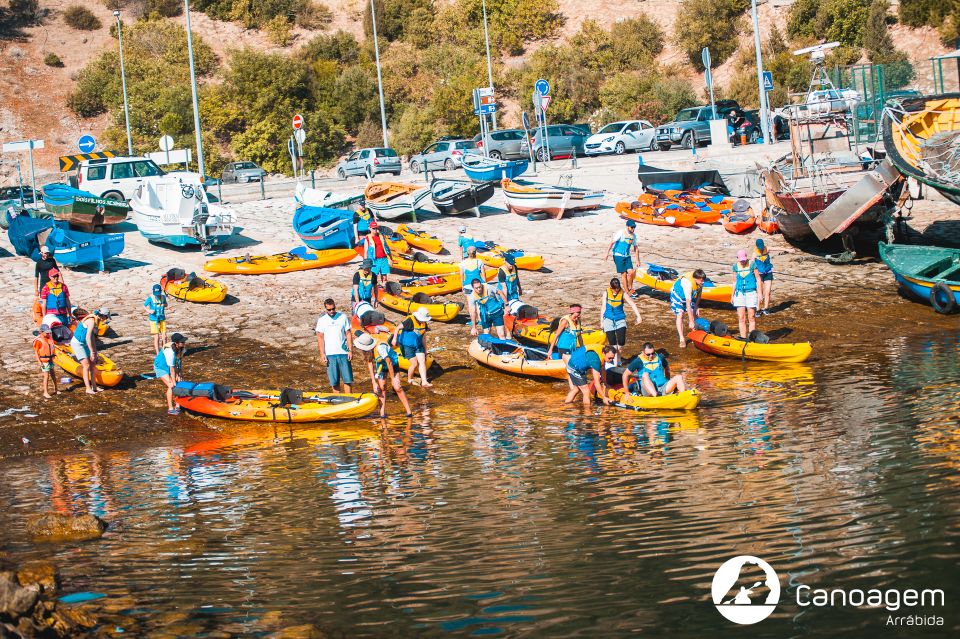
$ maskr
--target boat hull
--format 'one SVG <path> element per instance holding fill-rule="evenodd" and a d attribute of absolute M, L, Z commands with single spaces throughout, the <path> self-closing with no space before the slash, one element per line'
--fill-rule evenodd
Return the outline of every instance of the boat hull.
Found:
<path fill-rule="evenodd" d="M 518 190 L 513 184 L 505 180 L 503 186 L 503 193 L 508 210 L 516 214 L 523 215 L 534 213 L 543 213 L 554 219 L 558 219 L 569 212 L 592 210 L 599 208 L 604 196 L 602 192 L 571 189 L 560 187 L 522 187 Z"/>
<path fill-rule="evenodd" d="M 353 222 L 354 215 L 353 211 L 323 207 L 307 206 L 300 206 L 295 211 L 293 221 L 294 230 L 306 246 L 312 249 L 321 250 L 344 248 L 348 249 L 355 247 L 355 238 Z"/>
<path fill-rule="evenodd" d="M 433 203 L 440 213 L 449 215 L 456 214 L 478 209 L 481 205 L 490 200 L 495 191 L 494 183 L 480 184 L 475 185 L 467 182 L 458 182 L 463 186 L 457 191 L 455 187 L 451 193 L 439 194 L 434 186 L 448 181 L 436 181 L 431 186 L 431 195 Z"/>
<path fill-rule="evenodd" d="M 878 248 L 880 257 L 892 272 L 896 281 L 902 290 L 910 297 L 926 304 L 932 304 L 932 295 L 934 288 L 939 286 L 942 294 L 949 292 L 953 299 L 953 310 L 960 308 L 960 249 L 954 249 L 935 247 L 890 245 L 881 243 Z"/>
<path fill-rule="evenodd" d="M 528 162 L 523 160 L 506 161 L 502 160 L 496 160 L 473 154 L 469 154 L 463 158 L 462 167 L 468 178 L 475 183 L 498 183 L 503 179 L 513 179 L 525 173 L 528 167 Z"/>
<path fill-rule="evenodd" d="M 105 263 L 109 258 L 119 255 L 124 249 L 125 240 L 123 234 L 94 234 L 71 230 L 65 222 L 57 222 L 20 215 L 11 219 L 8 236 L 17 253 L 36 261 L 40 259 L 40 246 L 44 244 L 50 246 L 58 263 L 62 266 L 71 267 L 90 265 L 96 265 L 101 271 L 105 270 Z"/>

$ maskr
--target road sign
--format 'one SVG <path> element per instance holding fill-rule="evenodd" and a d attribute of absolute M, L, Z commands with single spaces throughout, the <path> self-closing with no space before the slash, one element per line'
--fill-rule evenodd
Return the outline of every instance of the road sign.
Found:
<path fill-rule="evenodd" d="M 704 68 L 707 69 L 711 68 L 712 64 L 711 56 L 708 48 L 704 47 L 701 52 L 701 58 Z"/>
<path fill-rule="evenodd" d="M 763 71 L 763 82 L 764 90 L 769 92 L 773 90 L 774 86 L 773 85 L 772 72 L 768 71 Z"/>
<path fill-rule="evenodd" d="M 8 152 L 25 151 L 33 149 L 39 149 L 44 148 L 44 140 L 27 140 L 25 141 L 20 141 L 16 142 L 4 143 L 2 147 L 2 152 Z"/>
<path fill-rule="evenodd" d="M 550 86 L 547 80 L 541 78 L 536 81 L 535 86 L 535 90 L 542 95 L 549 95 L 550 91 Z"/>
<path fill-rule="evenodd" d="M 103 151 L 99 152 L 64 156 L 59 157 L 60 172 L 67 172 L 79 166 L 80 163 L 86 160 L 101 159 L 116 157 L 116 152 L 110 151 Z"/>
<path fill-rule="evenodd" d="M 95 149 L 96 143 L 95 139 L 92 135 L 86 134 L 79 138 L 77 145 L 79 150 L 83 153 L 87 153 L 91 152 Z"/>
<path fill-rule="evenodd" d="M 303 145 L 305 138 L 305 130 L 301 128 L 302 129 L 295 129 L 294 136 L 298 144 Z"/>
<path fill-rule="evenodd" d="M 304 124 L 304 119 L 302 115 L 296 114 L 293 118 L 292 123 L 294 130 L 301 130 Z"/>
<path fill-rule="evenodd" d="M 147 153 L 145 156 L 152 160 L 159 165 L 187 164 L 191 161 L 192 157 L 191 149 L 176 149 L 164 150 L 160 152 Z"/>
<path fill-rule="evenodd" d="M 541 109 L 545 111 L 548 107 L 551 101 L 551 95 L 542 95 L 541 100 Z"/>
<path fill-rule="evenodd" d="M 163 151 L 167 152 L 173 149 L 174 144 L 174 140 L 170 135 L 165 135 L 160 138 L 159 143 L 159 148 Z"/>
<path fill-rule="evenodd" d="M 526 111 L 522 112 L 522 124 L 524 129 L 528 129 L 530 128 L 529 119 Z"/>
<path fill-rule="evenodd" d="M 475 115 L 486 115 L 496 113 L 496 104 L 481 104 L 478 109 L 474 111 Z"/>

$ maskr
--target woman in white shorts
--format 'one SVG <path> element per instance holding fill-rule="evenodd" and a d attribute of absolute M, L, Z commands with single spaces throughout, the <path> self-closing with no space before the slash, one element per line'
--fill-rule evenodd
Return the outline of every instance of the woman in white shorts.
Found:
<path fill-rule="evenodd" d="M 746 250 L 740 250 L 737 254 L 737 261 L 732 268 L 735 275 L 735 281 L 732 302 L 737 311 L 739 326 L 739 334 L 742 339 L 747 339 L 748 335 L 756 329 L 756 311 L 758 304 L 758 290 L 761 277 L 754 264 L 748 257 Z"/>

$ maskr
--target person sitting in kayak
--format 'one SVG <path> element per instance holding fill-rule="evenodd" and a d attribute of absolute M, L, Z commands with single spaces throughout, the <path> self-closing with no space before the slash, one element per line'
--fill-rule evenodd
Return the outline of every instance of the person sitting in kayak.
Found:
<path fill-rule="evenodd" d="M 419 367 L 422 386 L 428 388 L 434 386 L 427 381 L 426 361 L 425 334 L 428 329 L 427 325 L 432 319 L 426 308 L 420 307 L 396 327 L 391 343 L 395 346 L 399 346 L 404 357 L 411 362 L 408 371 L 408 383 L 413 383 L 413 376 Z"/>
<path fill-rule="evenodd" d="M 758 299 L 758 284 L 760 280 L 760 275 L 755 266 L 754 262 L 749 259 L 746 249 L 737 252 L 737 262 L 732 265 L 732 270 L 735 276 L 735 281 L 732 302 L 737 311 L 740 337 L 746 341 L 748 334 L 756 329 L 756 322 L 755 317 Z"/>
<path fill-rule="evenodd" d="M 399 359 L 395 350 L 385 343 L 379 343 L 370 335 L 361 331 L 357 331 L 353 343 L 354 347 L 358 349 L 370 373 L 374 392 L 380 400 L 380 417 L 386 417 L 386 380 L 390 380 L 394 391 L 404 407 L 408 418 L 412 415 L 410 405 L 402 386 Z"/>
<path fill-rule="evenodd" d="M 377 298 L 377 290 L 379 287 L 376 276 L 372 273 L 373 261 L 369 258 L 363 260 L 359 270 L 354 273 L 352 283 L 353 283 L 351 301 L 355 303 L 363 301 L 370 303 L 375 309 L 378 303 Z"/>
<path fill-rule="evenodd" d="M 514 255 L 507 253 L 504 257 L 504 263 L 499 269 L 497 278 L 500 290 L 508 303 L 518 301 L 523 293 L 519 278 Z"/>
<path fill-rule="evenodd" d="M 380 277 L 381 283 L 385 284 L 390 273 L 390 269 L 389 258 L 391 254 L 385 238 L 381 235 L 378 222 L 374 220 L 369 223 L 370 233 L 361 239 L 361 256 L 372 261 L 372 272 Z"/>
<path fill-rule="evenodd" d="M 546 358 L 551 359 L 554 347 L 564 363 L 568 362 L 571 352 L 575 349 L 584 345 L 582 334 L 583 330 L 580 319 L 582 312 L 582 305 L 575 303 L 570 305 L 568 314 L 557 321 L 557 327 L 553 329 L 547 351 Z M 568 379 L 569 386 L 572 391 L 574 387 Z"/>
<path fill-rule="evenodd" d="M 570 389 L 565 400 L 566 404 L 573 403 L 578 393 L 582 395 L 583 406 L 589 407 L 595 392 L 605 404 L 610 405 L 604 380 L 604 367 L 598 354 L 594 351 L 581 346 L 572 351 L 566 363 L 566 368 Z"/>
<path fill-rule="evenodd" d="M 487 334 L 491 328 L 495 328 L 497 337 L 502 340 L 506 339 L 504 324 L 504 310 L 506 301 L 499 289 L 487 285 L 479 279 L 473 279 L 472 284 L 473 294 L 478 312 L 482 332 Z"/>
<path fill-rule="evenodd" d="M 97 386 L 95 366 L 99 360 L 97 338 L 101 318 L 105 319 L 109 318 L 109 312 L 105 309 L 98 309 L 82 318 L 77 324 L 70 343 L 71 350 L 81 365 L 82 371 L 82 377 L 87 394 L 96 394 L 99 390 Z"/>
<path fill-rule="evenodd" d="M 150 332 L 152 336 L 156 355 L 164 347 L 165 343 L 167 298 L 160 284 L 153 284 L 151 295 L 144 301 L 143 305 L 148 313 L 148 320 L 150 324 Z"/>
<path fill-rule="evenodd" d="M 459 270 L 464 294 L 466 298 L 468 311 L 471 322 L 471 334 L 475 336 L 478 332 L 477 312 L 472 287 L 470 283 L 475 279 L 479 279 L 483 282 L 486 282 L 486 273 L 484 264 L 476 258 L 476 247 L 472 245 L 467 248 L 467 258 L 462 261 L 459 266 Z"/>
<path fill-rule="evenodd" d="M 699 304 L 706 276 L 701 268 L 683 275 L 675 281 L 670 294 L 671 311 L 676 315 L 676 326 L 679 337 L 680 347 L 686 347 L 685 333 L 683 329 L 683 319 L 686 314 L 689 331 L 694 331 L 696 319 L 699 315 Z"/>
<path fill-rule="evenodd" d="M 48 273 L 49 281 L 44 285 L 39 294 L 43 317 L 43 323 L 50 325 L 56 321 L 67 327 L 71 324 L 71 305 L 69 289 L 62 281 L 61 272 L 56 268 L 51 268 Z"/>
<path fill-rule="evenodd" d="M 772 284 L 774 278 L 772 261 L 763 239 L 757 239 L 755 245 L 755 252 L 753 260 L 753 265 L 755 270 L 759 277 L 760 283 L 757 316 L 768 314 Z"/>
<path fill-rule="evenodd" d="M 166 384 L 166 397 L 169 415 L 180 415 L 180 408 L 173 403 L 173 389 L 178 382 L 182 380 L 181 374 L 182 360 L 185 350 L 187 338 L 179 333 L 174 333 L 171 337 L 170 345 L 167 346 L 156 355 L 153 363 L 155 377 Z"/>
<path fill-rule="evenodd" d="M 633 289 L 635 274 L 635 269 L 631 254 L 635 254 L 638 264 L 640 260 L 639 249 L 637 245 L 635 232 L 636 222 L 632 220 L 627 220 L 625 230 L 618 232 L 610 244 L 604 258 L 605 262 L 612 253 L 617 273 L 622 279 L 623 288 L 633 298 L 637 298 L 638 294 Z"/>
<path fill-rule="evenodd" d="M 53 363 L 55 348 L 55 343 L 52 337 L 51 328 L 46 324 L 41 324 L 37 336 L 33 342 L 36 360 L 40 366 L 41 374 L 41 380 L 43 397 L 47 399 L 51 398 L 48 388 L 48 381 L 52 383 L 54 395 L 59 393 L 57 382 L 53 367 Z"/>
<path fill-rule="evenodd" d="M 622 381 L 624 392 L 628 395 L 635 395 L 639 394 L 645 397 L 653 397 L 686 391 L 685 382 L 681 374 L 671 376 L 668 362 L 661 354 L 657 352 L 651 342 L 646 342 L 638 355 L 623 372 Z M 636 378 L 636 382 L 631 381 Z"/>
<path fill-rule="evenodd" d="M 601 301 L 601 312 L 600 317 L 602 329 L 605 331 L 608 345 L 614 349 L 616 355 L 615 359 L 616 365 L 620 365 L 622 349 L 625 345 L 627 324 L 626 315 L 623 305 L 625 301 L 629 304 L 636 316 L 636 324 L 640 324 L 642 320 L 637 307 L 632 298 L 625 297 L 618 278 L 610 279 L 610 284 Z"/>

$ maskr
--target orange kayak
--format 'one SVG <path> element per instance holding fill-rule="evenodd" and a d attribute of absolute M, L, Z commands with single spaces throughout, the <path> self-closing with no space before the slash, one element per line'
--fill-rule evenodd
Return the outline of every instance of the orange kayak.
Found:
<path fill-rule="evenodd" d="M 758 228 L 763 232 L 769 234 L 774 234 L 779 232 L 779 223 L 771 214 L 768 209 L 764 209 L 759 217 L 757 224 Z"/>
<path fill-rule="evenodd" d="M 744 213 L 733 213 L 724 217 L 722 222 L 725 230 L 733 234 L 739 234 L 746 233 L 752 230 L 756 224 L 756 219 L 752 212 Z"/>
<path fill-rule="evenodd" d="M 638 207 L 633 207 L 627 202 L 618 202 L 615 206 L 615 210 L 622 218 L 645 224 L 661 226 L 686 227 L 692 227 L 697 221 L 695 217 L 682 210 L 672 211 L 642 204 Z"/>

